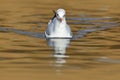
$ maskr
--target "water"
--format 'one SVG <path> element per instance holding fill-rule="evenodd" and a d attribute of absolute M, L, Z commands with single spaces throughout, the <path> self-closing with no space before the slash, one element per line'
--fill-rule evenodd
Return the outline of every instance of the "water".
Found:
<path fill-rule="evenodd" d="M 59 80 L 63 79 L 63 80 L 67 79 L 72 80 L 76 79 L 77 80 L 115 80 L 119 79 L 120 69 L 119 70 L 120 64 L 120 37 L 119 39 L 120 33 L 120 16 L 119 5 L 120 1 L 116 0 L 112 1 L 112 0 L 98 0 L 86 0 L 84 1 L 80 0 L 70 1 L 66 1 L 62 0 L 60 3 L 58 0 L 49 0 L 45 1 L 39 0 L 1 0 L 0 7 L 0 46 L 0 80 L 42 80 L 40 79 L 47 80 Z M 67 21 L 71 28 L 74 35 L 72 39 L 46 39 L 44 36 L 44 32 L 47 27 L 47 22 L 52 18 L 53 14 L 52 10 L 55 10 L 61 7 L 67 9 Z M 62 55 L 55 53 L 63 53 Z"/>

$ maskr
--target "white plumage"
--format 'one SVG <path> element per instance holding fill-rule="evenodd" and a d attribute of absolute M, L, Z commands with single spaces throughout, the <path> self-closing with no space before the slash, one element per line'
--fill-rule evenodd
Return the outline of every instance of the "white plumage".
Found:
<path fill-rule="evenodd" d="M 48 28 L 46 29 L 45 34 L 46 38 L 72 38 L 72 34 L 71 30 L 69 26 L 66 22 L 65 14 L 66 14 L 65 10 L 63 9 L 58 9 L 55 13 L 54 17 L 50 20 L 48 24 Z"/>

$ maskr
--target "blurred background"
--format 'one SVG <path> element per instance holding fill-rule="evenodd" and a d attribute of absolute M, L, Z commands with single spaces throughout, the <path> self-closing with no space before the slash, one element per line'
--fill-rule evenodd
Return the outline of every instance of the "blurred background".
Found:
<path fill-rule="evenodd" d="M 68 55 L 71 57 L 60 59 L 64 62 L 60 62 L 55 58 L 53 57 L 54 51 L 52 48 L 47 45 L 47 40 L 38 38 L 19 34 L 9 31 L 3 31 L 0 29 L 0 80 L 56 80 L 75 80 L 73 79 L 80 80 L 118 80 L 120 77 L 120 41 L 120 0 L 0 0 L 0 26 L 1 28 L 15 29 L 24 31 L 35 32 L 40 32 L 44 33 L 44 32 L 47 27 L 47 22 L 54 16 L 53 10 L 57 10 L 59 8 L 64 8 L 67 13 L 66 18 L 67 16 L 67 21 L 71 28 L 73 33 L 76 34 L 79 30 L 92 29 L 106 26 L 109 28 L 101 31 L 94 31 L 81 38 L 76 39 L 71 41 L 69 48 L 67 48 L 66 55 Z"/>

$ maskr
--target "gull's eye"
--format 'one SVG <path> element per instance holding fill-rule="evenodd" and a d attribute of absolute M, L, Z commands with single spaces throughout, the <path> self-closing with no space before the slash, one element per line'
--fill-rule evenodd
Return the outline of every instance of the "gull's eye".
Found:
<path fill-rule="evenodd" d="M 56 15 L 57 16 L 58 16 L 57 12 Z"/>

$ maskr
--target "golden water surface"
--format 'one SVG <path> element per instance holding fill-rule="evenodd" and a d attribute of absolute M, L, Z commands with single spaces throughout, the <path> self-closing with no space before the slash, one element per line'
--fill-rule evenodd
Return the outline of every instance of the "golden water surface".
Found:
<path fill-rule="evenodd" d="M 120 0 L 0 0 L 0 27 L 7 28 L 11 28 L 21 30 L 36 32 L 44 32 L 47 27 L 47 24 L 54 14 L 53 14 L 52 10 L 55 10 L 59 8 L 63 8 L 66 9 L 67 13 L 67 21 L 68 23 L 71 27 L 73 33 L 76 34 L 77 31 L 91 28 L 95 27 L 108 26 L 112 26 L 114 22 L 115 26 L 112 27 L 104 30 L 96 31 L 90 33 L 85 35 L 84 37 L 73 40 L 72 39 L 70 45 L 67 49 L 66 54 L 70 56 L 67 58 L 63 58 L 64 63 L 57 62 L 57 59 L 53 57 L 54 51 L 52 47 L 48 46 L 46 39 L 44 39 L 28 36 L 15 33 L 11 31 L 0 31 L 0 80 L 119 80 L 120 78 L 120 23 Z M 83 19 L 81 20 L 74 20 L 76 19 Z"/>

